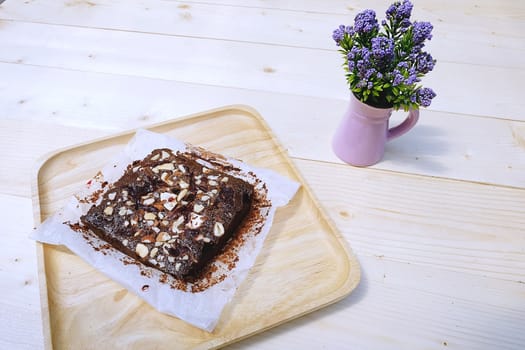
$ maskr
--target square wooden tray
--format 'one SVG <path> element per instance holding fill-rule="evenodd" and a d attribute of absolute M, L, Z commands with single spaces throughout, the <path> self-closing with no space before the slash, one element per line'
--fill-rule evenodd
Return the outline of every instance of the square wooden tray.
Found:
<path fill-rule="evenodd" d="M 218 325 L 213 333 L 203 331 L 173 317 L 161 314 L 140 299 L 87 264 L 64 247 L 38 244 L 39 269 L 46 347 L 58 349 L 107 349 L 182 348 L 216 348 L 232 343 L 335 302 L 349 294 L 358 284 L 360 277 L 359 264 L 345 241 L 327 217 L 283 149 L 258 113 L 247 106 L 229 106 L 150 126 L 149 130 L 169 135 L 179 139 L 243 161 L 254 166 L 268 168 L 303 184 L 291 203 L 277 211 L 274 223 L 255 265 L 236 293 L 233 300 L 224 310 Z M 58 151 L 48 156 L 39 163 L 33 182 L 33 198 L 35 222 L 40 222 L 60 208 L 69 198 L 133 137 L 134 131 L 124 133 Z"/>

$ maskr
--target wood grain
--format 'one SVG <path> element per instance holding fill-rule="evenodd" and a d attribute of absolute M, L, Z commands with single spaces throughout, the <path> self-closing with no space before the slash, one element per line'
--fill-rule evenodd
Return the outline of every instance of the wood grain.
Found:
<path fill-rule="evenodd" d="M 29 176 L 33 161 L 42 155 L 55 149 L 134 127 L 139 127 L 226 104 L 244 103 L 252 106 L 259 111 L 292 157 L 341 163 L 331 150 L 331 138 L 347 105 L 345 100 L 314 98 L 212 86 L 207 86 L 136 77 L 127 77 L 0 63 L 1 84 L 7 84 L 2 96 L 0 114 L 5 116 L 0 122 L 0 146 L 5 150 L 0 156 L 7 169 L 18 169 L 20 176 L 9 181 L 9 172 L 0 172 L 0 188 L 7 193 L 29 195 Z M 519 187 L 525 187 L 525 139 L 525 122 L 519 122 L 424 110 L 417 126 L 410 133 L 388 144 L 384 160 L 373 167 L 408 173 L 442 177 Z M 37 78 L 33 84 L 25 84 L 20 77 Z M 404 114 L 393 115 L 392 124 L 397 123 Z M 54 80 L 52 86 L 45 82 Z M 82 81 L 82 86 L 78 86 L 77 81 Z"/>
<path fill-rule="evenodd" d="M 113 0 L 98 0 L 88 7 L 82 0 L 64 8 L 63 3 L 33 2 L 30 7 L 21 2 L 14 2 L 0 11 L 0 17 L 11 20 L 138 32 L 156 33 L 166 35 L 194 37 L 319 49 L 335 51 L 335 46 L 330 36 L 335 27 L 342 23 L 350 24 L 357 12 L 365 8 L 376 8 L 380 18 L 391 1 L 353 1 L 351 6 L 343 1 L 324 3 L 320 6 L 313 3 L 293 2 L 282 3 L 262 2 L 214 3 L 163 1 L 152 0 L 126 4 Z M 432 2 L 424 1 L 414 8 L 413 19 L 433 22 L 436 40 L 430 42 L 431 52 L 442 61 L 489 65 L 499 65 L 499 55 L 505 55 L 505 67 L 524 68 L 525 62 L 521 58 L 524 48 L 522 34 L 525 30 L 518 13 L 513 12 L 512 6 L 494 11 L 497 15 L 490 12 L 494 5 L 485 3 L 473 3 L 464 6 L 469 11 L 459 11 L 451 6 L 435 7 Z M 236 26 L 227 26 L 231 18 L 236 18 Z M 121 15 L 116 19 L 113 11 L 118 11 Z M 451 38 L 446 34 L 457 30 Z M 275 30 L 257 30 L 270 27 Z M 467 45 L 470 50 L 460 50 Z M 145 16 L 136 16 L 141 12 Z"/>
<path fill-rule="evenodd" d="M 404 263 L 463 272 L 473 275 L 487 276 L 521 283 L 525 282 L 525 189 L 520 189 L 425 177 L 344 166 L 300 160 L 296 163 L 343 234 L 361 254 L 378 257 Z"/>
<path fill-rule="evenodd" d="M 278 211 L 263 250 L 246 280 L 239 289 L 233 302 L 226 307 L 216 329 L 211 333 L 196 329 L 175 318 L 160 314 L 84 263 L 80 259 L 61 248 L 44 246 L 45 277 L 49 301 L 50 323 L 53 345 L 57 348 L 113 348 L 121 346 L 138 349 L 152 343 L 169 345 L 174 343 L 187 348 L 206 348 L 222 346 L 262 331 L 330 304 L 349 294 L 358 284 L 360 273 L 357 261 L 304 185 L 289 205 Z M 261 119 L 251 110 L 239 107 L 222 109 L 155 126 L 151 130 L 164 133 L 247 162 L 255 166 L 270 168 L 300 182 L 299 175 Z M 36 221 L 49 216 L 107 161 L 110 156 L 121 150 L 133 134 L 125 134 L 67 149 L 47 158 L 40 169 L 35 184 Z"/>
<path fill-rule="evenodd" d="M 155 34 L 71 27 L 64 31 L 63 26 L 22 22 L 7 22 L 0 33 L 0 61 L 90 72 L 136 76 L 195 83 L 327 98 L 346 99 L 348 94 L 341 58 L 336 49 L 332 51 L 231 41 L 220 41 L 212 39 L 168 36 Z M 433 72 L 423 79 L 423 83 L 433 88 L 438 94 L 432 105 L 432 110 L 523 120 L 524 100 L 513 98 L 519 89 L 518 82 L 525 80 L 525 70 L 496 66 L 486 66 L 452 62 L 440 61 Z M 121 56 L 133 57 L 132 61 L 121 62 Z M 480 96 L 491 96 L 485 103 L 480 103 Z M 450 76 L 454 76 L 454 84 L 450 84 Z M 39 36 L 33 36 L 34 32 L 40 32 Z M 28 54 L 37 50 L 39 54 Z"/>

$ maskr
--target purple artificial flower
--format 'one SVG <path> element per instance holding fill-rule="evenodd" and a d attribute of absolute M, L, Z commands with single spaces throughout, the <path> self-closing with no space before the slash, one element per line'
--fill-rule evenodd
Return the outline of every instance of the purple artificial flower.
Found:
<path fill-rule="evenodd" d="M 434 59 L 433 58 L 429 53 L 423 52 L 416 57 L 415 61 L 415 65 L 418 73 L 423 74 L 425 74 L 433 70 L 435 63 Z"/>
<path fill-rule="evenodd" d="M 416 69 L 413 67 L 411 67 L 408 71 L 408 76 L 405 80 L 405 84 L 407 85 L 411 85 L 417 82 L 418 81 Z"/>
<path fill-rule="evenodd" d="M 384 37 L 376 37 L 371 39 L 372 49 L 372 53 L 374 57 L 382 63 L 386 61 L 391 61 L 394 56 L 394 43 L 393 39 L 388 38 Z"/>
<path fill-rule="evenodd" d="M 333 31 L 332 37 L 334 41 L 335 41 L 337 45 L 340 45 L 340 42 L 343 40 L 346 29 L 344 25 L 340 25 L 338 28 Z"/>
<path fill-rule="evenodd" d="M 428 88 L 422 88 L 417 90 L 417 99 L 421 106 L 426 107 L 430 106 L 432 100 L 436 95 L 436 94 L 432 89 Z"/>
<path fill-rule="evenodd" d="M 367 34 L 379 29 L 378 21 L 377 20 L 375 11 L 370 9 L 369 9 L 357 14 L 355 18 L 355 22 L 354 27 L 355 32 L 361 34 Z"/>
<path fill-rule="evenodd" d="M 404 82 L 404 77 L 399 70 L 398 71 L 397 69 L 393 71 L 394 77 L 392 83 L 393 86 L 397 86 Z"/>
<path fill-rule="evenodd" d="M 412 3 L 408 0 L 404 0 L 403 3 L 398 1 L 393 4 L 387 9 L 386 14 L 387 19 L 399 23 L 401 28 L 405 28 L 409 27 L 411 23 L 409 19 L 411 16 L 412 9 L 413 7 Z"/>
<path fill-rule="evenodd" d="M 406 61 L 402 61 L 398 63 L 397 66 L 398 69 L 408 69 L 409 67 L 408 63 Z"/>
<path fill-rule="evenodd" d="M 369 79 L 376 73 L 376 70 L 374 68 L 370 68 L 368 69 L 367 69 L 364 75 L 364 78 L 368 80 Z"/>
<path fill-rule="evenodd" d="M 413 38 L 413 43 L 417 45 L 422 44 L 425 40 L 429 40 L 432 38 L 432 34 L 431 34 L 433 27 L 431 23 L 429 22 L 415 22 L 413 25 L 413 32 L 412 30 Z"/>

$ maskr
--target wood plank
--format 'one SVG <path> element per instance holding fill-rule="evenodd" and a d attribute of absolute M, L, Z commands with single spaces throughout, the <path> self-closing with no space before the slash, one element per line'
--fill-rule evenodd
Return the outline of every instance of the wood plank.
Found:
<path fill-rule="evenodd" d="M 525 195 L 525 189 L 508 188 L 451 180 L 400 174 L 378 170 L 357 168 L 296 159 L 296 164 L 341 231 L 360 254 L 373 255 L 404 263 L 435 267 L 477 275 L 509 280 L 521 283 L 525 282 Z"/>
<path fill-rule="evenodd" d="M 177 3 L 190 4 L 198 4 L 202 3 L 227 6 L 238 6 L 267 9 L 276 9 L 290 11 L 324 13 L 342 13 L 369 8 L 375 9 L 377 13 L 382 13 L 394 1 L 388 0 L 334 0 L 322 2 L 314 0 L 290 0 L 286 1 L 272 0 L 199 0 L 165 0 Z M 453 0 L 443 0 L 437 3 L 433 0 L 417 0 L 413 11 L 416 16 L 417 11 L 441 11 L 445 13 L 453 13 L 459 16 L 466 15 L 471 15 L 482 18 L 487 17 L 500 18 L 506 15 L 513 19 L 518 20 L 525 15 L 525 9 L 522 2 L 511 0 L 504 0 L 496 2 L 489 0 L 464 0 L 460 2 Z"/>
<path fill-rule="evenodd" d="M 262 3 L 257 6 L 238 2 L 235 6 L 219 4 L 193 3 L 148 0 L 141 3 L 110 0 L 99 0 L 88 2 L 77 1 L 69 3 L 33 1 L 30 6 L 22 2 L 13 2 L 0 8 L 0 18 L 12 20 L 144 32 L 272 44 L 322 49 L 336 51 L 336 47 L 331 38 L 331 31 L 341 23 L 350 24 L 356 13 L 365 7 L 377 8 L 379 18 L 390 2 L 381 1 L 352 3 L 351 7 L 343 2 L 330 2 L 322 9 L 312 3 L 304 5 L 316 8 L 315 12 L 303 10 L 303 4 L 295 3 L 293 11 L 267 8 L 273 6 L 288 6 Z M 437 8 L 428 2 L 416 4 L 413 17 L 420 20 L 431 21 L 435 26 L 435 39 L 428 48 L 441 61 L 489 65 L 501 65 L 500 56 L 505 55 L 504 67 L 525 68 L 525 63 L 522 58 L 525 47 L 524 36 L 525 24 L 517 14 L 509 9 L 490 6 L 491 12 L 479 5 L 462 6 L 460 12 L 447 8 Z M 332 8 L 335 13 L 326 13 L 326 8 Z M 258 30 L 271 26 L 274 30 Z M 231 25 L 231 18 L 235 18 L 235 26 Z M 116 19 L 114 13 L 120 14 Z"/>
<path fill-rule="evenodd" d="M 521 331 L 525 326 L 525 286 L 521 284 L 465 274 L 383 260 L 377 257 L 359 256 L 364 271 L 360 285 L 352 295 L 340 302 L 314 313 L 233 345 L 230 349 L 276 349 L 285 344 L 291 349 L 343 349 L 455 349 L 521 349 L 525 340 L 525 334 Z"/>
<path fill-rule="evenodd" d="M 0 156 L 4 168 L 0 173 L 0 191 L 11 194 L 29 196 L 29 178 L 35 159 L 49 151 L 119 131 L 143 126 L 224 105 L 240 103 L 251 105 L 262 114 L 292 157 L 341 163 L 331 151 L 331 138 L 347 103 L 341 100 L 312 98 L 246 90 L 181 83 L 162 80 L 69 71 L 12 64 L 0 64 L 0 90 L 2 94 L 0 101 L 0 149 L 4 150 Z M 429 111 L 423 111 L 418 125 L 407 135 L 388 144 L 384 160 L 373 168 L 519 187 L 525 187 L 525 123 Z M 13 177 L 10 172 L 16 172 L 19 176 Z M 395 115 L 394 122 L 402 115 Z M 29 78 L 33 84 L 25 83 Z"/>
<path fill-rule="evenodd" d="M 121 32 L 84 28 L 70 28 L 66 31 L 60 26 L 18 22 L 4 23 L 0 36 L 0 61 L 84 71 L 136 76 L 291 94 L 326 98 L 347 99 L 348 91 L 343 74 L 339 55 L 335 52 L 310 49 L 272 46 L 267 45 L 127 32 Z M 432 110 L 525 120 L 522 112 L 525 108 L 525 100 L 518 97 L 519 86 L 525 79 L 525 69 L 515 69 L 441 62 L 425 81 L 438 92 L 438 96 L 432 104 Z M 492 96 L 485 99 L 480 100 L 480 96 Z M 453 85 L 450 80 L 451 76 L 455 77 Z"/>
<path fill-rule="evenodd" d="M 0 293 L 2 297 L 0 301 L 0 308 L 2 312 L 0 319 L 0 326 L 2 330 L 2 337 L 0 337 L 0 349 L 43 349 L 42 337 L 43 337 L 40 302 L 34 241 L 29 239 L 28 235 L 33 225 L 31 199 L 0 194 L 0 219 L 3 224 L 2 237 L 3 252 L 0 256 Z M 13 336 L 5 337 L 6 333 Z"/>

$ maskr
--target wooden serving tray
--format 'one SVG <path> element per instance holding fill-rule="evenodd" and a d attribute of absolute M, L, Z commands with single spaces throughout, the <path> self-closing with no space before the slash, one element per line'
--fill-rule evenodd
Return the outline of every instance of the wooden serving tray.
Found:
<path fill-rule="evenodd" d="M 254 166 L 268 168 L 301 183 L 302 187 L 288 205 L 277 210 L 274 223 L 255 265 L 236 293 L 233 300 L 224 310 L 219 323 L 213 333 L 203 331 L 173 317 L 162 314 L 90 266 L 63 247 L 38 244 L 39 267 L 46 343 L 47 348 L 70 349 L 216 348 L 232 343 L 335 302 L 347 295 L 357 286 L 361 275 L 358 262 L 335 227 L 329 220 L 271 131 L 257 112 L 247 106 L 229 106 L 154 125 L 149 130 L 169 135 L 179 139 L 243 161 Z M 33 197 L 35 222 L 41 222 L 56 211 L 91 177 L 132 138 L 134 130 L 55 152 L 40 162 L 33 183 Z"/>

